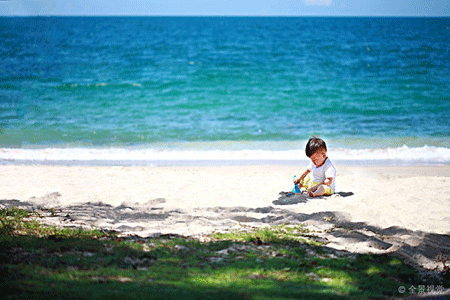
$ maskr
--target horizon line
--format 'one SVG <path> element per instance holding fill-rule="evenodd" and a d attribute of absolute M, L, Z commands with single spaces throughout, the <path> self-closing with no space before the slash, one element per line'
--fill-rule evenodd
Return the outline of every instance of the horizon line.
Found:
<path fill-rule="evenodd" d="M 300 17 L 309 17 L 340 18 L 338 17 L 347 18 L 361 18 L 359 17 L 369 18 L 373 17 L 374 18 L 450 18 L 450 15 L 126 15 L 116 14 L 98 15 L 66 14 L 57 15 L 47 14 L 20 14 L 18 15 L 0 15 L 0 17 L 226 17 L 246 17 L 250 18 L 255 17 L 284 17 L 289 18 Z"/>

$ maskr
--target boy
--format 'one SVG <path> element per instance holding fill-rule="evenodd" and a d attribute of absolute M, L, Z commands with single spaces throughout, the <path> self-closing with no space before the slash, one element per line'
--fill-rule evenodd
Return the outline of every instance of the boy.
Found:
<path fill-rule="evenodd" d="M 311 160 L 305 172 L 301 175 L 300 179 L 294 181 L 295 186 L 294 188 L 294 192 L 299 192 L 302 187 L 306 189 L 311 197 L 316 197 L 324 195 L 332 195 L 335 191 L 335 186 L 336 170 L 327 155 L 327 147 L 325 142 L 322 139 L 315 137 L 309 139 L 305 149 L 306 154 Z"/>

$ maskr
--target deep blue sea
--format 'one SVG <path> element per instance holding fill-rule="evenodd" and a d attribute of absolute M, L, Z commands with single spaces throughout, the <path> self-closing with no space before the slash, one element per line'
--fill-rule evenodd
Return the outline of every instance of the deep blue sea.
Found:
<path fill-rule="evenodd" d="M 0 163 L 19 163 L 25 161 L 76 161 L 156 163 L 168 160 L 283 161 L 305 159 L 304 146 L 309 136 L 318 135 L 327 141 L 330 158 L 343 162 L 382 162 L 432 164 L 439 163 L 450 164 L 450 18 L 402 18 L 236 17 L 0 17 Z"/>

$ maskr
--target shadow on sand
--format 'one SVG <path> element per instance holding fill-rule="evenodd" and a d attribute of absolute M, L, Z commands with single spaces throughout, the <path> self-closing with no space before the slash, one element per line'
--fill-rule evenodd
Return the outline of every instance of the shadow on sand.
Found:
<path fill-rule="evenodd" d="M 271 202 L 275 205 L 293 205 L 301 203 L 305 203 L 312 199 L 316 199 L 312 197 L 311 197 L 306 193 L 283 192 L 280 192 L 280 197 L 276 200 L 275 200 Z M 351 192 L 339 192 L 334 195 L 335 196 L 346 197 L 351 196 L 355 193 Z M 331 196 L 323 196 L 315 198 L 326 198 Z"/>
<path fill-rule="evenodd" d="M 243 207 L 218 207 L 198 208 L 194 210 L 167 210 L 162 207 L 160 201 L 152 206 L 147 208 L 121 205 L 117 207 L 102 203 L 86 203 L 64 207 L 60 207 L 52 211 L 52 215 L 47 214 L 46 219 L 58 221 L 61 226 L 75 226 L 77 221 L 85 225 L 95 225 L 97 221 L 107 218 L 111 220 L 111 225 L 115 222 L 130 225 L 125 227 L 117 227 L 113 230 L 139 235 L 143 228 L 174 228 L 173 234 L 179 234 L 173 224 L 182 224 L 187 227 L 192 223 L 200 223 L 211 232 L 217 229 L 214 225 L 230 228 L 238 223 L 244 228 L 252 228 L 270 225 L 275 226 L 285 224 L 303 224 L 314 235 L 324 243 L 323 249 L 339 256 L 352 256 L 364 253 L 384 254 L 401 258 L 418 270 L 424 280 L 416 285 L 432 285 L 450 288 L 450 235 L 416 231 L 398 227 L 381 228 L 369 225 L 364 222 L 351 222 L 343 213 L 329 211 L 306 214 L 292 211 L 284 208 L 288 205 L 306 202 L 311 199 L 301 194 L 280 193 L 280 199 L 273 201 L 274 206 L 253 208 Z M 30 210 L 40 209 L 35 204 L 18 200 L 0 200 L 0 207 L 10 207 L 15 206 Z M 340 197 L 348 197 L 354 193 L 339 193 Z M 155 237 L 164 235 L 155 231 L 150 235 Z"/>

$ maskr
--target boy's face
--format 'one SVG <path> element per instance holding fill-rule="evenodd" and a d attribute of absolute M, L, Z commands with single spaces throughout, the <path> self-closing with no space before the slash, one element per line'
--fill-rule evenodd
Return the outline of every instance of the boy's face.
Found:
<path fill-rule="evenodd" d="M 320 167 L 325 161 L 327 157 L 327 153 L 324 149 L 320 149 L 312 155 L 311 156 L 310 158 L 313 163 L 316 167 Z"/>

